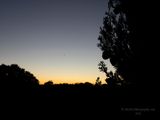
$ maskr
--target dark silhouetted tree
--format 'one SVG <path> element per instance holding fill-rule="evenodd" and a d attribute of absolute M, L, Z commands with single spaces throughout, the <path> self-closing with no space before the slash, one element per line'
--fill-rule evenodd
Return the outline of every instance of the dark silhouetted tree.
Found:
<path fill-rule="evenodd" d="M 18 66 L 19 65 L 14 64 L 10 65 L 6 65 L 2 64 L 1 66 L 0 64 L 0 84 L 5 88 L 12 88 L 16 89 L 19 88 L 25 89 L 26 88 L 33 88 L 38 86 L 39 84 L 39 82 L 34 75 L 27 71 L 26 71 Z"/>
<path fill-rule="evenodd" d="M 44 86 L 53 86 L 53 81 L 49 80 L 48 82 L 44 83 Z"/>
<path fill-rule="evenodd" d="M 99 86 L 103 83 L 100 81 L 100 77 L 97 77 L 95 84 L 95 85 Z"/>
<path fill-rule="evenodd" d="M 132 0 L 131 1 L 123 0 L 109 0 L 108 5 L 108 11 L 107 11 L 103 20 L 103 27 L 100 28 L 100 34 L 98 38 L 99 41 L 98 46 L 102 51 L 102 58 L 106 60 L 110 59 L 111 64 L 116 68 L 116 72 L 117 76 L 121 75 L 120 76 L 129 83 L 137 83 L 136 78 L 137 80 L 137 76 L 141 74 L 141 72 L 137 67 L 141 66 L 142 60 L 141 62 L 142 54 L 141 49 L 143 49 L 142 43 L 143 43 L 141 40 L 137 39 L 138 35 L 137 34 L 137 19 L 136 15 L 137 11 L 135 10 L 135 6 L 137 3 Z M 102 71 L 106 73 L 106 71 L 102 70 Z"/>

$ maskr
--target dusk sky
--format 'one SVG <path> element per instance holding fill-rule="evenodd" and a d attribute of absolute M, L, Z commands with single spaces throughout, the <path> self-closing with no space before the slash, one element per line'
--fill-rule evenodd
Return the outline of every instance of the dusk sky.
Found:
<path fill-rule="evenodd" d="M 19 66 L 32 73 L 40 80 L 40 83 L 43 83 L 49 80 L 53 80 L 54 83 L 73 83 L 88 82 L 95 83 L 96 78 L 99 76 L 104 83 L 105 75 L 106 74 L 99 72 L 97 64 L 102 60 L 101 56 L 102 52 L 100 50 L 97 46 L 100 26 L 103 26 L 103 19 L 105 12 L 107 9 L 107 0 L 0 0 L 0 64 L 18 64 Z M 112 69 L 109 63 L 110 62 L 106 62 L 110 69 Z"/>

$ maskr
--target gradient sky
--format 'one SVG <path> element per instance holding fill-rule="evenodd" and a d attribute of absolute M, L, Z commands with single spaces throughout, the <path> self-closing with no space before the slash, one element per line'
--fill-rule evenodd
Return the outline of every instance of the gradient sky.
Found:
<path fill-rule="evenodd" d="M 19 66 L 32 73 L 40 80 L 40 83 L 43 83 L 49 80 L 53 80 L 54 83 L 71 83 L 88 82 L 95 83 L 95 79 L 99 76 L 103 82 L 105 78 L 104 73 L 99 72 L 97 64 L 102 60 L 101 55 L 101 51 L 97 48 L 96 44 L 98 43 L 99 28 L 102 26 L 104 14 L 107 8 L 107 0 L 0 0 L 0 64 L 18 64 Z M 108 66 L 112 69 L 108 62 L 106 62 Z"/>

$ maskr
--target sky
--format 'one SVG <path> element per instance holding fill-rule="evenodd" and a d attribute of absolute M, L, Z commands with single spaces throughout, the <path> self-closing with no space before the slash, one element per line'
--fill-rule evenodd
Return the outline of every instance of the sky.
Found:
<path fill-rule="evenodd" d="M 100 28 L 103 24 L 103 19 L 105 12 L 107 9 L 107 0 L 0 0 L 0 64 L 18 64 L 22 68 L 33 73 L 36 77 L 42 84 L 50 80 L 51 80 L 55 83 L 81 83 L 88 82 L 95 83 L 96 78 L 100 77 L 103 83 L 105 78 L 105 74 L 100 72 L 97 65 L 102 58 L 101 56 L 102 52 L 100 50 L 97 46 Z M 106 62 L 107 66 L 111 69 L 113 69 L 107 60 Z"/>

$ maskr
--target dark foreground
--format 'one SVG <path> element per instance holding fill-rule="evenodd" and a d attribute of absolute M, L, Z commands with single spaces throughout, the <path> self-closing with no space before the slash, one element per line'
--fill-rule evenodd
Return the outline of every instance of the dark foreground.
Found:
<path fill-rule="evenodd" d="M 146 117 L 152 119 L 158 117 L 159 111 L 159 95 L 157 90 L 153 88 L 152 89 L 131 87 L 113 87 L 109 88 L 107 85 L 103 85 L 99 86 L 88 84 L 83 84 L 71 85 L 64 84 L 60 85 L 51 85 L 45 86 L 43 85 L 31 88 L 20 87 L 16 87 L 4 88 L 1 94 L 1 113 L 6 119 L 11 117 L 12 118 L 16 117 L 23 119 L 33 119 L 31 118 L 37 119 L 42 118 L 46 120 L 49 119 L 76 119 L 74 120 L 81 119 L 95 119 L 100 120 L 102 119 L 107 120 L 111 120 L 115 118 L 139 119 Z"/>

